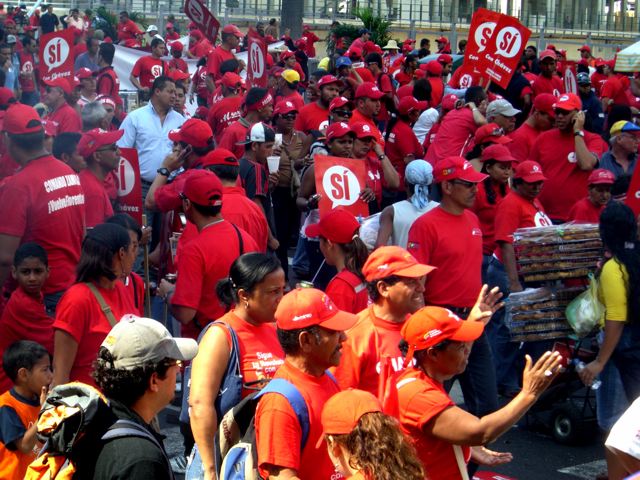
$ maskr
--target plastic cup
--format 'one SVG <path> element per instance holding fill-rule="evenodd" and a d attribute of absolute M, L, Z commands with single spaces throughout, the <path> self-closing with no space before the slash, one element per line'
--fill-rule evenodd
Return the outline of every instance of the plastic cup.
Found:
<path fill-rule="evenodd" d="M 267 161 L 269 173 L 274 173 L 278 171 L 279 169 L 280 157 L 278 156 L 267 156 Z"/>

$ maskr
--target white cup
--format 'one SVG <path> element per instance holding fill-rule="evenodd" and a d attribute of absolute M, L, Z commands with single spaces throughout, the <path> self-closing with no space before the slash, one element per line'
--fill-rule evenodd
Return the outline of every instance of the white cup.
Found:
<path fill-rule="evenodd" d="M 269 173 L 274 173 L 278 171 L 279 170 L 280 156 L 267 156 L 267 161 Z"/>

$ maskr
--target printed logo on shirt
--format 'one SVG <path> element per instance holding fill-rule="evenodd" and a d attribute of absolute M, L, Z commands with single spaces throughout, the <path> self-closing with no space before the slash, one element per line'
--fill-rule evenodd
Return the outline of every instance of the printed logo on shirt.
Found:
<path fill-rule="evenodd" d="M 407 247 L 408 250 L 414 250 L 419 248 L 419 243 L 415 242 L 408 242 Z"/>
<path fill-rule="evenodd" d="M 391 365 L 395 371 L 393 372 L 398 372 L 404 370 L 404 358 L 400 356 L 394 358 L 390 358 Z M 379 360 L 376 364 L 376 371 L 379 375 L 381 372 L 381 363 Z M 417 364 L 415 358 L 413 358 L 411 364 L 413 365 Z"/>
<path fill-rule="evenodd" d="M 568 159 L 569 163 L 577 163 L 577 157 L 575 152 L 570 152 L 568 155 Z"/>
<path fill-rule="evenodd" d="M 159 65 L 153 65 L 151 69 L 151 73 L 155 78 L 159 77 L 162 73 L 162 67 Z"/>
<path fill-rule="evenodd" d="M 472 86 L 473 79 L 471 75 L 467 74 L 465 74 L 460 77 L 459 85 L 460 83 L 460 88 L 467 88 Z"/>
<path fill-rule="evenodd" d="M 33 71 L 33 66 L 32 62 L 28 61 L 22 65 L 21 71 L 24 73 L 32 73 Z"/>
<path fill-rule="evenodd" d="M 257 379 L 265 379 L 273 377 L 273 375 L 280 365 L 281 366 L 284 362 L 284 360 L 280 358 L 274 358 L 273 354 L 269 352 L 257 352 L 258 361 L 251 362 L 252 368 L 256 373 Z"/>
<path fill-rule="evenodd" d="M 540 227 L 551 226 L 552 222 L 549 218 L 544 212 L 539 211 L 534 215 L 534 220 L 535 226 Z"/>
<path fill-rule="evenodd" d="M 472 236 L 478 236 L 482 237 L 482 233 L 481 229 L 477 228 L 473 228 L 472 231 Z"/>
<path fill-rule="evenodd" d="M 557 89 L 553 89 L 553 95 L 557 97 L 560 96 L 560 91 Z"/>
<path fill-rule="evenodd" d="M 319 129 L 320 131 L 324 131 L 327 127 L 328 129 L 329 122 L 330 121 L 326 120 L 319 125 Z"/>

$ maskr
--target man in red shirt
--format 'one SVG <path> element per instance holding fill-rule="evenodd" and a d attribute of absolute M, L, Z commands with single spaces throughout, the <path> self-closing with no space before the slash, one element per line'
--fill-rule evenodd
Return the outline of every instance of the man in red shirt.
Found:
<path fill-rule="evenodd" d="M 100 95 L 104 95 L 113 99 L 117 102 L 119 98 L 119 88 L 120 84 L 119 79 L 112 65 L 115 52 L 115 46 L 110 43 L 101 43 L 99 47 L 98 58 L 98 64 L 100 68 L 98 71 L 98 75 L 96 81 L 96 92 Z"/>
<path fill-rule="evenodd" d="M 38 85 L 39 81 L 38 68 L 39 63 L 38 58 L 38 46 L 36 40 L 28 36 L 23 39 L 24 48 L 18 54 L 20 64 L 19 81 L 21 93 L 21 102 L 32 106 L 39 102 L 39 98 Z"/>
<path fill-rule="evenodd" d="M 244 82 L 240 76 L 235 73 L 227 72 L 221 78 L 218 82 L 220 86 L 221 93 L 223 97 L 220 101 L 214 103 L 209 110 L 207 116 L 207 122 L 210 126 L 212 130 L 216 144 L 219 144 L 225 130 L 241 117 L 241 105 L 243 101 L 242 91 L 243 93 Z"/>
<path fill-rule="evenodd" d="M 141 57 L 136 61 L 130 74 L 129 79 L 136 88 L 148 98 L 153 82 L 157 77 L 168 74 L 169 66 L 162 58 L 165 54 L 165 44 L 163 40 L 159 38 L 154 38 L 151 42 L 151 55 Z"/>
<path fill-rule="evenodd" d="M 226 60 L 235 58 L 234 52 L 238 47 L 241 41 L 244 36 L 237 26 L 228 23 L 221 31 L 221 44 L 208 54 L 207 59 L 207 86 L 210 92 L 215 91 L 215 81 L 219 80 L 222 75 L 220 71 L 220 64 Z"/>
<path fill-rule="evenodd" d="M 15 104 L 7 110 L 3 123 L 3 129 L 6 133 L 7 149 L 15 161 L 24 168 L 6 180 L 0 192 L 0 234 L 0 286 L 6 282 L 12 264 L 14 253 L 21 243 L 36 242 L 47 251 L 51 273 L 44 287 L 45 303 L 52 314 L 63 292 L 75 282 L 75 269 L 80 257 L 81 243 L 84 235 L 85 221 L 84 195 L 77 174 L 69 167 L 49 154 L 43 147 L 44 133 L 39 116 L 33 108 L 22 104 Z"/>
<path fill-rule="evenodd" d="M 380 91 L 384 94 L 381 98 L 381 108 L 377 118 L 380 121 L 386 123 L 390 118 L 389 113 L 396 111 L 394 100 L 395 94 L 395 89 L 390 74 L 383 72 L 383 63 L 382 56 L 378 53 L 373 52 L 367 55 L 364 62 L 374 78 L 374 82 L 378 87 Z"/>
<path fill-rule="evenodd" d="M 629 100 L 626 94 L 626 89 L 614 72 L 616 59 L 605 62 L 603 70 L 607 78 L 602 87 L 600 93 L 603 111 L 607 113 L 613 104 L 620 105 L 629 105 Z"/>
<path fill-rule="evenodd" d="M 176 41 L 170 44 L 172 58 L 169 62 L 169 70 L 177 70 L 182 72 L 189 73 L 188 66 L 184 59 L 182 57 L 184 47 L 182 43 L 178 41 Z"/>
<path fill-rule="evenodd" d="M 169 22 L 168 21 L 165 25 L 165 29 L 166 31 L 164 36 L 165 40 L 170 41 L 174 41 L 179 40 L 180 36 L 180 34 L 179 33 L 175 31 L 175 27 L 173 23 Z"/>
<path fill-rule="evenodd" d="M 576 94 L 563 94 L 554 105 L 557 127 L 540 134 L 528 158 L 539 163 L 548 179 L 539 198 L 547 214 L 552 220 L 563 223 L 567 220 L 569 211 L 576 202 L 587 194 L 587 180 L 603 151 L 603 143 L 599 136 L 583 130 L 586 115 L 581 111 L 582 103 Z"/>
<path fill-rule="evenodd" d="M 356 107 L 349 122 L 350 126 L 358 122 L 362 122 L 368 125 L 375 137 L 377 143 L 384 144 L 381 133 L 376 124 L 376 117 L 379 113 L 381 108 L 381 98 L 385 95 L 373 82 L 364 82 L 357 88 L 355 96 L 355 103 Z"/>
<path fill-rule="evenodd" d="M 469 210 L 474 205 L 478 184 L 488 176 L 476 171 L 470 163 L 461 157 L 447 157 L 439 162 L 433 172 L 442 198 L 440 205 L 417 219 L 409 230 L 408 249 L 419 262 L 437 267 L 427 278 L 425 285 L 425 304 L 446 307 L 462 318 L 468 318 L 481 290 L 482 247 L 482 234 L 477 216 Z M 468 368 L 459 378 L 468 410 L 475 415 L 482 416 L 497 409 L 497 387 L 490 347 L 485 334 L 474 343 L 470 356 Z"/>
<path fill-rule="evenodd" d="M 289 101 L 293 103 L 298 111 L 302 109 L 304 105 L 304 100 L 298 91 L 298 86 L 300 82 L 300 75 L 294 70 L 286 69 L 278 76 L 278 93 L 275 99 L 275 103 L 282 101 Z"/>
<path fill-rule="evenodd" d="M 118 42 L 123 42 L 127 40 L 134 40 L 138 38 L 143 36 L 144 34 L 138 27 L 129 17 L 128 11 L 121 11 L 119 15 L 119 21 L 117 27 L 117 34 Z"/>
<path fill-rule="evenodd" d="M 607 169 L 595 169 L 588 178 L 588 196 L 576 202 L 569 212 L 568 220 L 578 223 L 599 223 L 602 211 L 611 198 L 611 187 L 615 181 L 615 175 Z"/>
<path fill-rule="evenodd" d="M 320 39 L 315 33 L 311 31 L 311 26 L 307 24 L 303 24 L 303 30 L 301 38 L 305 41 L 305 47 L 304 51 L 309 58 L 313 58 L 316 56 L 316 52 L 314 44 L 320 40 Z"/>
<path fill-rule="evenodd" d="M 77 147 L 78 153 L 84 157 L 87 167 L 80 172 L 79 177 L 85 197 L 86 213 L 86 226 L 90 228 L 101 223 L 114 214 L 110 199 L 104 186 L 105 178 L 119 167 L 120 159 L 120 152 L 116 143 L 124 134 L 123 129 L 110 132 L 99 129 L 94 129 L 84 133 Z"/>
<path fill-rule="evenodd" d="M 555 112 L 553 106 L 558 99 L 553 94 L 543 93 L 534 98 L 532 112 L 525 122 L 508 136 L 513 140 L 507 146 L 516 160 L 521 162 L 527 159 L 540 133 L 551 129 L 555 120 Z"/>
<path fill-rule="evenodd" d="M 291 51 L 287 51 L 280 54 L 280 59 L 285 69 L 290 69 L 294 70 L 299 74 L 301 81 L 306 81 L 305 75 L 303 70 L 301 66 L 298 62 L 296 58 L 295 53 Z"/>
<path fill-rule="evenodd" d="M 44 119 L 52 122 L 56 125 L 58 134 L 66 132 L 82 132 L 82 120 L 76 109 L 70 106 L 66 101 L 66 97 L 72 94 L 72 88 L 68 79 L 59 77 L 49 81 L 44 81 L 46 86 L 43 101 L 48 108 L 49 112 Z"/>
<path fill-rule="evenodd" d="M 331 103 L 339 94 L 339 88 L 342 82 L 336 77 L 332 75 L 325 75 L 318 80 L 316 86 L 319 91 L 319 96 L 317 101 L 306 105 L 300 109 L 295 125 L 296 130 L 302 131 L 307 134 L 314 130 L 319 131 L 324 130 L 328 126 L 329 108 Z"/>
<path fill-rule="evenodd" d="M 542 51 L 539 57 L 540 61 L 539 64 L 541 72 L 531 84 L 534 96 L 543 93 L 549 93 L 558 96 L 564 92 L 564 84 L 556 72 L 556 52 L 552 50 L 548 49 Z"/>
<path fill-rule="evenodd" d="M 182 335 L 195 339 L 206 325 L 224 314 L 224 309 L 216 294 L 216 286 L 219 280 L 228 277 L 231 265 L 236 258 L 244 253 L 259 251 L 257 245 L 248 233 L 222 218 L 223 190 L 221 182 L 213 173 L 205 170 L 195 171 L 185 180 L 182 195 L 182 207 L 188 220 L 197 226 L 198 235 L 185 245 L 180 256 L 177 280 L 173 294 L 169 294 L 172 314 L 183 326 Z"/>
<path fill-rule="evenodd" d="M 607 62 L 602 58 L 597 58 L 595 61 L 595 67 L 596 71 L 592 74 L 590 78 L 596 94 L 599 98 L 601 95 L 601 90 L 608 77 L 604 73 L 604 68 Z"/>
<path fill-rule="evenodd" d="M 298 418 L 287 398 L 277 393 L 267 393 L 262 396 L 256 410 L 255 423 L 258 465 L 261 475 L 265 478 L 277 476 L 281 478 L 322 479 L 341 478 L 327 452 L 327 448 L 319 440 L 323 438 L 321 418 L 322 409 L 327 400 L 341 389 L 326 372 L 328 368 L 338 366 L 341 356 L 341 346 L 347 338 L 344 332 L 353 326 L 357 320 L 356 316 L 339 310 L 326 294 L 316 289 L 296 289 L 285 295 L 278 305 L 275 315 L 279 341 L 285 354 L 285 362 L 277 371 L 274 377 L 286 380 L 293 385 L 304 401 L 308 414 L 308 434 L 306 439 L 302 439 L 302 431 Z"/>

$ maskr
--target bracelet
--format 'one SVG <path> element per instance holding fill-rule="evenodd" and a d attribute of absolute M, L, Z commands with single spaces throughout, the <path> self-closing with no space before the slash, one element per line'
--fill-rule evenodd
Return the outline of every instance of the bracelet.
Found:
<path fill-rule="evenodd" d="M 382 161 L 386 156 L 384 153 L 378 156 L 378 160 Z"/>

